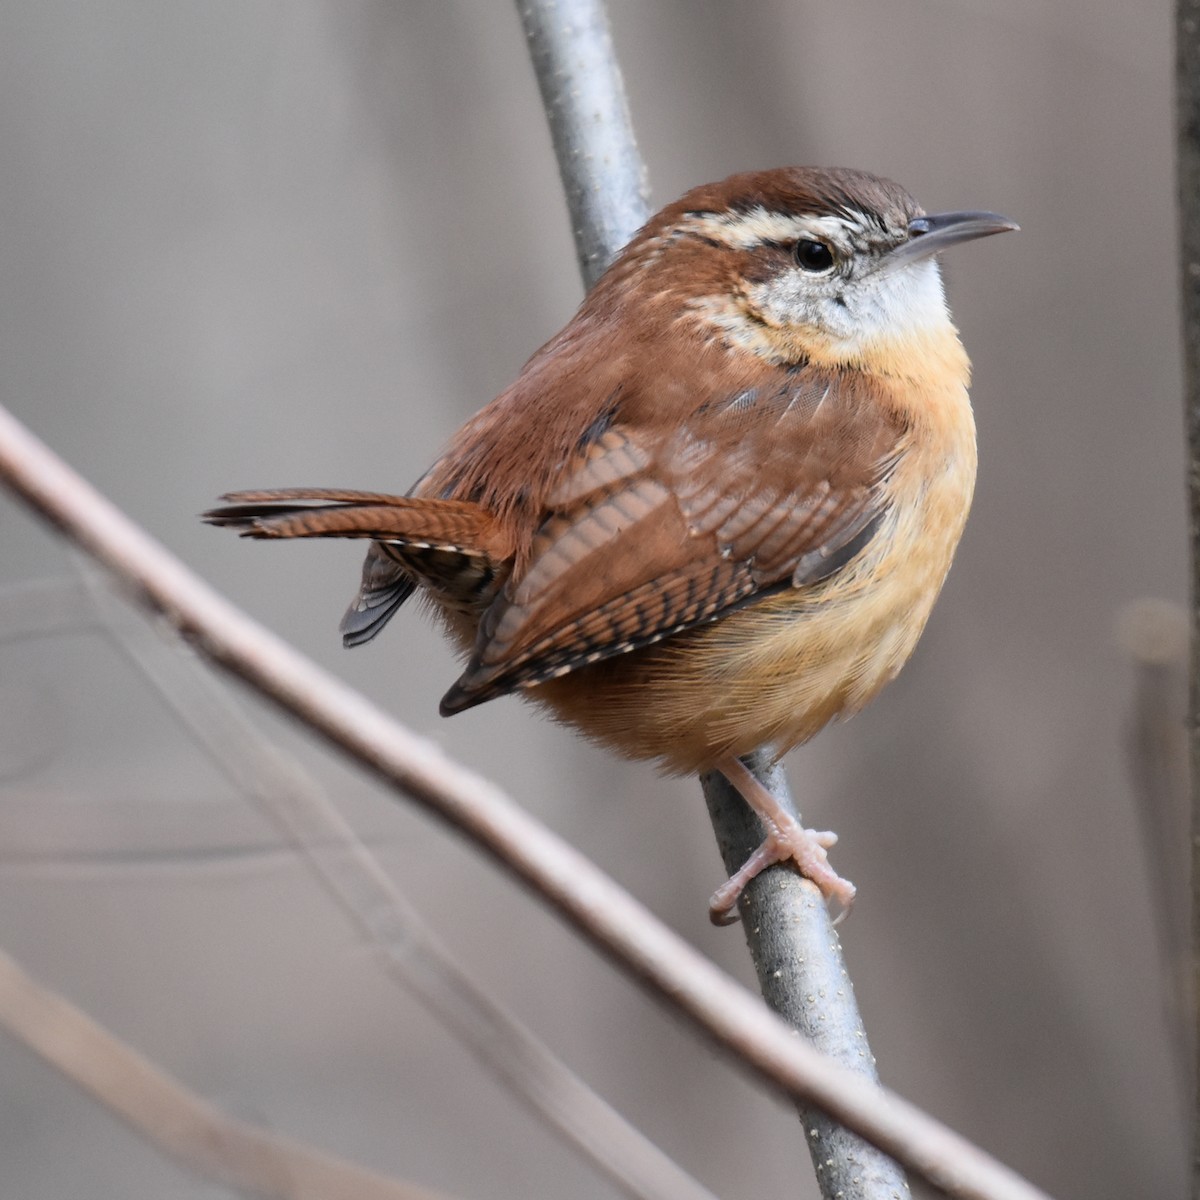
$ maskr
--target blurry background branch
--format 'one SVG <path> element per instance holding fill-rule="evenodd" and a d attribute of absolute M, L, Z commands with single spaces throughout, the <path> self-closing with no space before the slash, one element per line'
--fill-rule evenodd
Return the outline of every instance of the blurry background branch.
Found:
<path fill-rule="evenodd" d="M 1173 602 L 1147 597 L 1127 604 L 1118 615 L 1117 637 L 1132 669 L 1132 696 L 1124 734 L 1130 775 L 1142 842 L 1143 857 L 1165 969 L 1164 1010 L 1167 1024 L 1182 1041 L 1189 1037 L 1190 949 L 1191 940 L 1188 904 L 1190 857 L 1187 840 L 1180 835 L 1189 825 L 1187 706 L 1189 634 L 1189 616 L 1183 607 Z M 1192 1066 L 1185 1054 L 1175 1060 L 1181 1113 L 1191 1108 Z"/>
<path fill-rule="evenodd" d="M 590 287 L 650 213 L 646 173 L 638 151 L 603 0 L 518 0 L 565 190 L 585 286 Z M 879 1078 L 836 932 L 817 891 L 787 865 L 761 872 L 742 893 L 738 906 L 762 993 L 769 1006 L 836 1061 L 877 1084 Z M 907 1196 L 908 1184 L 896 1163 L 819 1112 L 801 1107 L 801 1140 L 808 1148 L 822 1193 L 827 1199 Z M 717 772 L 704 775 L 702 785 L 725 868 L 732 875 L 764 838 L 763 826 L 731 784 Z M 784 772 L 761 753 L 750 765 L 757 775 L 799 819 Z"/>
<path fill-rule="evenodd" d="M 102 629 L 163 698 L 218 769 L 263 813 L 305 860 L 341 909 L 351 918 L 381 958 L 382 965 L 495 1075 L 500 1083 L 627 1194 L 642 1200 L 713 1200 L 712 1195 L 613 1110 L 510 1013 L 486 993 L 449 954 L 330 799 L 295 759 L 276 747 L 244 717 L 227 689 L 170 638 L 150 638 L 145 628 L 126 630 L 106 585 L 89 570 L 86 608 L 99 614 Z M 60 584 L 43 597 L 53 605 L 70 592 Z"/>
<path fill-rule="evenodd" d="M 1192 645 L 1190 719 L 1192 782 L 1191 805 L 1191 910 L 1192 964 L 1191 977 L 1193 1078 L 1192 1137 L 1192 1195 L 1200 1197 L 1200 930 L 1200 670 L 1200 4 L 1195 0 L 1176 0 L 1177 161 L 1180 232 L 1180 279 L 1182 291 L 1182 335 L 1185 417 L 1188 441 L 1187 478 L 1191 533 L 1191 560 Z"/>
<path fill-rule="evenodd" d="M 16 961 L 0 950 L 0 1026 L 114 1113 L 138 1134 L 186 1168 L 207 1179 L 264 1200 L 448 1200 L 439 1193 L 392 1180 L 233 1119 L 186 1088 L 114 1036 L 71 1003 L 32 978 Z"/>

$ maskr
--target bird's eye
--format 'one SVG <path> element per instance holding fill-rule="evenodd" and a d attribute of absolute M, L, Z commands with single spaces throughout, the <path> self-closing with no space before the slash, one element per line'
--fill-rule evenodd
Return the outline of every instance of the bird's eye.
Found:
<path fill-rule="evenodd" d="M 834 256 L 828 245 L 819 241 L 807 239 L 801 239 L 796 242 L 793 253 L 797 264 L 803 269 L 813 272 L 822 272 L 834 267 Z"/>

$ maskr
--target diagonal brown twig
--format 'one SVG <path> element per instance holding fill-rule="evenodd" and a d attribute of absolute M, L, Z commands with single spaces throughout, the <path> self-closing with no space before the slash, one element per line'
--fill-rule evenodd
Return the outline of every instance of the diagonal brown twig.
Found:
<path fill-rule="evenodd" d="M 1044 1193 L 913 1105 L 822 1057 L 757 1001 L 653 917 L 580 854 L 532 818 L 493 785 L 451 761 L 439 748 L 410 732 L 233 607 L 119 511 L 8 413 L 0 408 L 0 477 L 11 491 L 109 569 L 143 603 L 161 614 L 207 658 L 242 680 L 380 780 L 400 790 L 459 831 L 543 899 L 584 936 L 663 1003 L 773 1089 L 821 1109 L 889 1153 L 949 1195 L 971 1200 L 1044 1200 Z"/>

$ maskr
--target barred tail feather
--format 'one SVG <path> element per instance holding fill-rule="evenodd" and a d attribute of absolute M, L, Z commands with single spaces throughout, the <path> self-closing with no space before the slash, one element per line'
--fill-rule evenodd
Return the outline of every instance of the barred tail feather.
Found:
<path fill-rule="evenodd" d="M 472 502 L 397 496 L 384 493 L 310 488 L 270 490 L 233 492 L 221 498 L 228 502 L 203 514 L 205 522 L 257 539 L 328 538 L 366 539 L 375 543 L 368 551 L 359 593 L 342 619 L 340 630 L 347 648 L 371 641 L 422 581 L 467 604 L 479 603 L 479 596 L 499 575 L 510 550 L 492 514 Z"/>
<path fill-rule="evenodd" d="M 263 539 L 325 537 L 352 538 L 488 553 L 497 549 L 492 515 L 471 502 L 396 496 L 382 493 L 298 488 L 230 493 L 222 498 L 230 502 L 201 515 L 206 523 L 233 529 L 243 536 Z"/>

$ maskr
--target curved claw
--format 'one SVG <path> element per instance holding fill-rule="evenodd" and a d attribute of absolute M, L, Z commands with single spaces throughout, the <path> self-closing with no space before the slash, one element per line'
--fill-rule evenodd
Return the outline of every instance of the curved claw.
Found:
<path fill-rule="evenodd" d="M 709 906 L 709 920 L 714 925 L 720 927 L 736 924 L 741 918 L 736 906 L 739 893 L 727 898 L 721 894 L 726 890 L 722 888 L 717 890 L 710 899 Z"/>
<path fill-rule="evenodd" d="M 712 923 L 719 926 L 734 924 L 739 920 L 737 902 L 745 886 L 764 869 L 788 857 L 777 839 L 777 834 L 773 831 L 750 856 L 736 873 L 728 878 L 724 884 L 713 893 L 709 903 L 709 916 Z"/>

